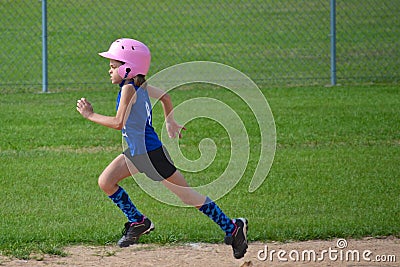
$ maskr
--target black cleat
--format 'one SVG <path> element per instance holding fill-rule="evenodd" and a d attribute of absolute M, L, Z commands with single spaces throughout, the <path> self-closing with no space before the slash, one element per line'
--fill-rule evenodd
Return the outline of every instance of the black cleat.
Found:
<path fill-rule="evenodd" d="M 117 243 L 119 247 L 129 247 L 130 245 L 138 243 L 139 238 L 141 235 L 150 233 L 155 228 L 154 225 L 148 218 L 144 217 L 142 221 L 140 222 L 131 223 L 129 222 L 125 223 L 125 227 L 123 231 L 123 235 L 121 239 Z"/>
<path fill-rule="evenodd" d="M 236 226 L 236 228 L 232 235 L 227 236 L 226 235 L 224 240 L 225 244 L 230 245 L 232 246 L 233 250 L 233 254 L 236 259 L 240 259 L 240 258 L 244 257 L 248 247 L 247 240 L 247 235 L 248 223 L 247 219 L 243 218 L 237 218 L 239 219 L 234 219 L 233 221 Z"/>

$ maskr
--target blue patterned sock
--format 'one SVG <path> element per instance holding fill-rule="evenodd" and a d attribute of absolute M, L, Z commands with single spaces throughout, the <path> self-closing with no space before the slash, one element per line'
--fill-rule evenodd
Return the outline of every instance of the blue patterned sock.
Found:
<path fill-rule="evenodd" d="M 205 202 L 202 207 L 198 209 L 210 218 L 216 223 L 220 226 L 220 227 L 227 235 L 231 235 L 234 231 L 236 227 L 235 225 L 229 217 L 225 215 L 215 202 L 214 202 L 208 197 L 207 197 Z"/>
<path fill-rule="evenodd" d="M 119 189 L 112 195 L 108 197 L 122 210 L 122 211 L 128 219 L 129 222 L 138 222 L 142 221 L 144 216 L 141 214 L 130 199 L 128 195 L 125 190 L 121 187 L 117 188 Z"/>

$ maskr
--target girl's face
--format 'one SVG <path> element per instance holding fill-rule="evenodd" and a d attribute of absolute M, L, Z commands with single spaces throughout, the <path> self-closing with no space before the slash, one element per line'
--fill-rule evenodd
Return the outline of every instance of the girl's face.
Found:
<path fill-rule="evenodd" d="M 111 59 L 110 60 L 110 68 L 109 72 L 111 81 L 113 84 L 120 84 L 122 81 L 122 77 L 119 76 L 118 71 L 118 67 L 122 65 L 122 63 L 118 61 Z"/>

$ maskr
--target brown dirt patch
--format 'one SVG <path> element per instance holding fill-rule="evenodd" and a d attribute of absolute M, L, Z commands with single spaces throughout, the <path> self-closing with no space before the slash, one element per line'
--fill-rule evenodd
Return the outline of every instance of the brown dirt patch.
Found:
<path fill-rule="evenodd" d="M 327 241 L 314 241 L 281 243 L 277 242 L 267 243 L 256 242 L 249 244 L 248 252 L 243 259 L 237 260 L 233 258 L 231 247 L 221 244 L 194 243 L 178 245 L 163 246 L 148 244 L 140 244 L 122 249 L 115 246 L 75 246 L 64 248 L 69 256 L 63 257 L 48 255 L 32 255 L 32 259 L 27 261 L 0 256 L 0 266 L 49 266 L 53 267 L 66 266 L 173 266 L 199 266 L 203 267 L 216 266 L 220 267 L 229 266 L 280 266 L 284 267 L 293 266 L 400 266 L 400 239 L 392 237 L 378 238 L 365 238 L 361 240 L 347 240 L 347 246 L 342 249 L 337 247 L 338 239 Z M 312 260 L 312 251 L 316 251 L 316 260 Z M 282 251 L 280 256 L 282 260 L 278 259 L 278 251 Z M 267 247 L 268 258 L 264 252 Z M 297 252 L 300 257 L 296 260 Z M 272 250 L 275 251 L 270 258 Z M 326 250 L 325 255 L 321 253 Z M 360 259 L 356 260 L 358 254 Z M 329 255 L 329 248 L 332 253 Z"/>

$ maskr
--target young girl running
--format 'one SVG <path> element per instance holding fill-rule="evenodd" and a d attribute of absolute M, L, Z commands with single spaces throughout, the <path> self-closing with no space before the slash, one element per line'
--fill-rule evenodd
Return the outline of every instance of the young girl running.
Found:
<path fill-rule="evenodd" d="M 109 74 L 112 83 L 119 85 L 120 89 L 117 99 L 116 116 L 106 116 L 94 112 L 91 104 L 84 97 L 77 101 L 77 110 L 84 118 L 104 126 L 122 131 L 124 137 L 129 147 L 119 155 L 107 166 L 98 179 L 99 186 L 121 210 L 127 218 L 124 234 L 117 244 L 121 247 L 127 247 L 138 242 L 139 237 L 153 230 L 154 226 L 152 222 L 138 210 L 124 189 L 118 185 L 120 181 L 139 172 L 144 173 L 152 180 L 161 182 L 166 187 L 180 198 L 184 203 L 195 207 L 214 221 L 226 234 L 224 240 L 226 244 L 232 246 L 234 257 L 238 259 L 243 257 L 247 249 L 247 220 L 243 218 L 231 219 L 209 198 L 198 193 L 189 186 L 181 173 L 177 170 L 157 135 L 152 126 L 152 113 L 150 97 L 161 100 L 166 121 L 166 125 L 169 137 L 173 138 L 177 135 L 181 138 L 181 131 L 185 128 L 176 122 L 173 115 L 173 106 L 170 96 L 160 89 L 146 85 L 145 78 L 150 66 L 151 56 L 148 47 L 144 44 L 136 40 L 124 38 L 113 42 L 107 52 L 99 53 L 99 55 L 110 60 Z"/>

